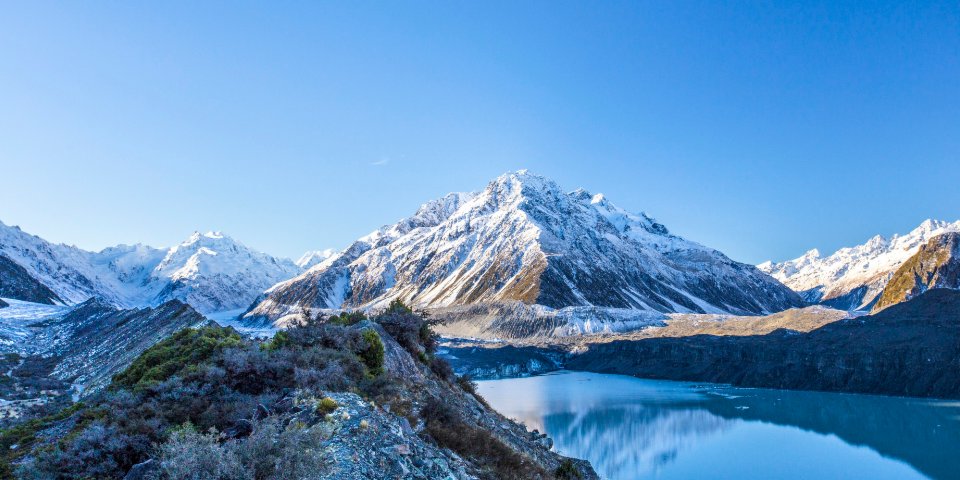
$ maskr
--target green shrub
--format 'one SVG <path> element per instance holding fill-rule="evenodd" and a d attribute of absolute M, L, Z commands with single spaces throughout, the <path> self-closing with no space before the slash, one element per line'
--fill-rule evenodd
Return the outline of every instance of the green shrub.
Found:
<path fill-rule="evenodd" d="M 580 472 L 576 467 L 572 460 L 568 458 L 563 460 L 558 468 L 554 472 L 555 477 L 559 480 L 582 480 L 582 476 Z"/>
<path fill-rule="evenodd" d="M 37 433 L 51 426 L 56 422 L 66 419 L 75 413 L 84 409 L 84 403 L 78 402 L 54 414 L 40 418 L 32 419 L 7 429 L 0 430 L 0 479 L 14 478 L 12 462 L 21 456 L 30 452 L 32 447 L 37 440 Z"/>
<path fill-rule="evenodd" d="M 388 306 L 384 314 L 408 314 L 413 313 L 413 310 L 405 304 L 399 299 L 394 299 Z"/>
<path fill-rule="evenodd" d="M 329 397 L 325 397 L 318 402 L 316 407 L 317 411 L 323 414 L 327 414 L 331 413 L 337 409 L 339 405 L 335 400 Z"/>
<path fill-rule="evenodd" d="M 189 328 L 179 331 L 146 350 L 127 369 L 113 377 L 114 388 L 123 387 L 139 390 L 163 381 L 183 371 L 190 371 L 222 349 L 241 346 L 242 338 L 231 328 L 224 328 L 216 326 L 209 326 L 197 329 Z"/>
<path fill-rule="evenodd" d="M 369 329 L 363 331 L 362 336 L 367 344 L 366 348 L 358 353 L 361 358 L 373 376 L 377 376 L 383 373 L 383 369 L 385 352 L 385 348 L 379 335 L 375 330 Z"/>
<path fill-rule="evenodd" d="M 368 318 L 361 311 L 355 311 L 353 312 L 342 312 L 338 315 L 332 316 L 326 321 L 335 325 L 348 326 L 352 326 Z"/>
<path fill-rule="evenodd" d="M 289 333 L 284 330 L 275 333 L 271 340 L 263 344 L 262 348 L 267 351 L 275 351 L 280 349 L 286 347 L 290 346 L 291 342 Z"/>

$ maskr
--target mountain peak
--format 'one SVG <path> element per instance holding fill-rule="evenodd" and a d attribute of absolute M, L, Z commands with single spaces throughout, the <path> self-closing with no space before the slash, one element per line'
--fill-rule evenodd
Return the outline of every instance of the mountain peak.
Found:
<path fill-rule="evenodd" d="M 960 221 L 952 223 L 928 218 L 906 235 L 893 234 L 888 238 L 877 234 L 860 245 L 841 248 L 829 256 L 811 255 L 813 250 L 798 258 L 780 263 L 762 264 L 761 269 L 801 294 L 809 301 L 818 302 L 837 308 L 854 310 L 871 308 L 895 271 L 912 256 L 930 239 L 940 234 L 960 230 Z"/>
<path fill-rule="evenodd" d="M 338 252 L 334 249 L 327 248 L 329 249 L 307 251 L 295 262 L 296 266 L 303 270 L 308 269 L 335 255 Z"/>
<path fill-rule="evenodd" d="M 205 239 L 212 240 L 224 240 L 236 243 L 232 238 L 221 231 L 210 230 L 204 233 L 199 231 L 195 231 L 185 240 L 179 244 L 184 246 L 197 243 Z"/>
<path fill-rule="evenodd" d="M 536 190 L 553 189 L 559 190 L 559 186 L 552 180 L 544 176 L 533 173 L 526 169 L 522 169 L 512 172 L 508 172 L 501 175 L 492 181 L 488 187 L 501 187 L 506 186 L 510 188 L 525 188 L 528 190 L 532 189 Z"/>
<path fill-rule="evenodd" d="M 592 195 L 581 189 L 568 193 L 548 178 L 523 170 L 500 175 L 477 194 L 454 194 L 423 204 L 416 214 L 359 239 L 341 253 L 267 292 L 267 296 L 246 315 L 254 321 L 277 320 L 302 308 L 375 308 L 397 298 L 421 308 L 462 306 L 490 302 L 519 302 L 555 308 L 578 307 L 623 308 L 667 312 L 760 313 L 801 304 L 797 295 L 750 266 L 735 263 L 717 251 L 670 234 L 667 228 L 644 215 L 632 214 L 615 206 L 602 195 Z"/>

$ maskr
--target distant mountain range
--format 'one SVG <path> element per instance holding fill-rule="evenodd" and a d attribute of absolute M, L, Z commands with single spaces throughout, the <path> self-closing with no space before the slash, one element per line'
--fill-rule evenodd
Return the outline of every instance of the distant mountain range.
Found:
<path fill-rule="evenodd" d="M 602 195 L 581 190 L 566 191 L 549 179 L 524 171 L 500 175 L 479 192 L 450 194 L 421 206 L 413 215 L 364 236 L 341 251 L 321 250 L 307 252 L 295 262 L 258 252 L 219 232 L 196 233 L 172 248 L 121 245 L 94 252 L 51 242 L 0 223 L 0 297 L 40 303 L 75 305 L 95 296 L 119 308 L 156 306 L 170 300 L 182 300 L 204 314 L 246 309 L 242 321 L 250 325 L 280 325 L 311 310 L 378 309 L 395 299 L 445 315 L 477 331 L 502 332 L 512 338 L 537 335 L 569 335 L 635 329 L 651 325 L 665 313 L 760 315 L 814 303 L 844 310 L 871 310 L 899 268 L 909 263 L 913 276 L 905 274 L 880 305 L 885 306 L 905 300 L 928 288 L 955 288 L 950 260 L 910 261 L 928 242 L 946 233 L 960 232 L 960 223 L 927 220 L 906 236 L 874 237 L 863 245 L 842 249 L 824 258 L 815 249 L 794 260 L 753 266 L 733 261 L 720 252 L 678 236 L 646 214 L 624 211 Z M 944 247 L 930 246 L 929 255 L 945 255 Z M 500 317 L 518 311 L 513 325 Z"/>
<path fill-rule="evenodd" d="M 766 388 L 854 392 L 889 395 L 960 398 L 960 372 L 955 368 L 960 356 L 960 292 L 946 289 L 932 289 L 908 301 L 900 303 L 868 316 L 839 320 L 808 332 L 780 329 L 765 335 L 731 336 L 701 335 L 592 344 L 565 364 L 569 369 L 633 375 L 649 378 L 721 383 Z"/>
<path fill-rule="evenodd" d="M 913 257 L 930 240 L 945 233 L 960 232 L 960 221 L 952 223 L 935 220 L 928 220 L 906 235 L 894 235 L 888 239 L 878 235 L 861 245 L 841 249 L 824 258 L 816 248 L 796 259 L 779 263 L 768 262 L 758 265 L 759 269 L 769 274 L 797 292 L 808 302 L 821 304 L 844 310 L 870 310 L 879 299 L 882 293 L 898 268 Z"/>
<path fill-rule="evenodd" d="M 396 298 L 421 308 L 516 302 L 539 305 L 552 309 L 590 306 L 644 311 L 756 314 L 777 311 L 803 304 L 796 294 L 750 265 L 734 262 L 718 251 L 671 234 L 666 227 L 644 214 L 632 214 L 614 205 L 603 196 L 580 190 L 566 192 L 552 181 L 524 170 L 500 176 L 478 193 L 453 193 L 424 205 L 412 216 L 371 233 L 297 277 L 273 287 L 246 316 L 251 322 L 275 321 L 311 309 L 376 308 Z"/>
<path fill-rule="evenodd" d="M 302 270 L 294 262 L 255 251 L 219 232 L 195 233 L 183 242 L 166 250 L 143 245 L 121 245 L 94 252 L 62 244 L 54 244 L 19 229 L 0 223 L 0 297 L 50 304 L 76 304 L 96 296 L 118 307 L 155 306 L 174 299 L 188 303 L 203 313 L 244 308 L 268 287 L 297 274 Z"/>

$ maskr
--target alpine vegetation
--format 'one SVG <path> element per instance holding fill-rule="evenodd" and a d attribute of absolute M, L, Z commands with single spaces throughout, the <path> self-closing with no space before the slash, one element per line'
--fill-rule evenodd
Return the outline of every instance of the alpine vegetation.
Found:
<path fill-rule="evenodd" d="M 470 379 L 456 378 L 447 363 L 435 356 L 436 342 L 424 318 L 397 301 L 386 309 L 371 319 L 359 314 L 307 317 L 268 340 L 246 339 L 229 327 L 209 326 L 181 330 L 140 354 L 104 391 L 59 412 L 0 431 L 0 472 L 4 478 L 114 478 L 195 479 L 428 478 L 596 478 L 586 462 L 566 460 L 548 449 L 538 436 L 497 414 L 473 393 Z"/>

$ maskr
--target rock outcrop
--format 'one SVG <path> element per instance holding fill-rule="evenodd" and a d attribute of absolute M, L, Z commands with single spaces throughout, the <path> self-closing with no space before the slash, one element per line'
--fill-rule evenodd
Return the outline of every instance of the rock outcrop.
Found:
<path fill-rule="evenodd" d="M 35 278 L 24 268 L 4 255 L 0 255 L 0 297 L 8 298 L 30 302 L 51 305 L 64 302 L 59 296 Z"/>
<path fill-rule="evenodd" d="M 876 312 L 895 304 L 905 302 L 931 289 L 937 288 L 960 289 L 960 233 L 952 232 L 934 237 L 924 244 L 917 253 L 898 268 L 887 284 L 872 311 Z"/>
<path fill-rule="evenodd" d="M 571 357 L 566 364 L 569 369 L 633 375 L 648 378 L 726 383 L 743 386 L 789 389 L 835 391 L 925 397 L 960 398 L 960 291 L 933 289 L 907 302 L 892 306 L 876 314 L 837 321 L 807 333 L 782 330 L 759 336 L 718 336 L 700 335 L 678 338 L 656 338 L 591 345 L 581 354 Z"/>

